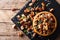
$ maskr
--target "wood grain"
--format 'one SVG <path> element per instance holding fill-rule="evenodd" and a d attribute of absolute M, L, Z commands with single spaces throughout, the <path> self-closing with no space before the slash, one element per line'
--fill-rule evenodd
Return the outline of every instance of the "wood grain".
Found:
<path fill-rule="evenodd" d="M 0 9 L 9 9 L 16 8 L 20 8 L 28 1 L 24 0 L 0 0 Z"/>
<path fill-rule="evenodd" d="M 13 8 L 17 8 L 18 9 L 22 8 L 25 4 L 27 2 L 26 0 L 22 1 L 21 0 L 0 0 L 0 40 L 29 40 L 29 38 L 24 34 L 24 37 L 19 37 L 18 34 L 17 34 L 19 31 L 16 31 L 15 29 L 12 28 L 12 25 L 14 25 L 14 23 L 11 20 L 12 17 L 14 17 L 19 12 L 19 10 L 16 10 L 16 11 L 12 11 Z M 20 31 L 21 31 L 21 30 Z"/>

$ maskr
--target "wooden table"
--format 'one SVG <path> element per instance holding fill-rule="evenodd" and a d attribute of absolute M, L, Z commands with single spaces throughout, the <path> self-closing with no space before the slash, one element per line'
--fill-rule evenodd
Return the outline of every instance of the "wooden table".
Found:
<path fill-rule="evenodd" d="M 0 18 L 1 16 L 0 21 L 0 40 L 29 40 L 29 39 L 25 34 L 23 38 L 22 36 L 22 38 L 17 35 L 17 33 L 20 31 L 16 31 L 12 28 L 13 27 L 11 26 L 15 24 L 11 21 L 11 18 L 15 16 L 19 10 L 13 11 L 11 9 L 15 8 L 19 9 L 23 7 L 27 1 L 25 0 L 20 1 L 22 0 L 0 0 Z"/>
<path fill-rule="evenodd" d="M 25 5 L 26 2 L 29 2 L 25 0 L 0 0 L 0 40 L 30 40 L 25 34 L 23 38 L 22 36 L 22 38 L 17 35 L 17 33 L 20 31 L 15 31 L 12 27 L 13 23 L 14 24 L 11 20 L 12 16 L 13 18 L 15 14 L 16 15 L 19 10 L 13 11 L 10 9 L 16 8 L 20 9 L 21 8 Z M 59 39 L 60 35 L 57 39 L 59 40 L 60 38 Z M 60 0 L 58 0 L 58 1 L 59 1 Z"/>

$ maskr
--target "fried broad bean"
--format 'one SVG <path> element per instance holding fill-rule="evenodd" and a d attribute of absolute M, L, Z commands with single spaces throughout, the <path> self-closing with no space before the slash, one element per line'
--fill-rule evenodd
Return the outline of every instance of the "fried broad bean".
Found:
<path fill-rule="evenodd" d="M 45 10 L 45 8 L 46 7 L 42 6 L 42 10 Z"/>
<path fill-rule="evenodd" d="M 44 2 L 41 3 L 42 7 L 42 11 L 43 9 L 44 11 L 46 6 Z"/>
<path fill-rule="evenodd" d="M 23 26 L 20 27 L 22 31 L 24 28 Z"/>
<path fill-rule="evenodd" d="M 25 13 L 30 12 L 30 11 L 27 7 L 24 11 Z"/>
<path fill-rule="evenodd" d="M 42 11 L 42 8 L 40 6 L 39 11 Z"/>
<path fill-rule="evenodd" d="M 35 37 L 36 35 L 36 33 L 32 33 L 34 34 L 31 36 Z"/>
<path fill-rule="evenodd" d="M 20 15 L 18 15 L 17 17 L 19 20 L 20 16 Z"/>
<path fill-rule="evenodd" d="M 48 11 L 52 12 L 54 9 L 52 8 Z"/>
<path fill-rule="evenodd" d="M 37 6 L 35 9 L 37 11 L 42 11 L 42 8 Z"/>
<path fill-rule="evenodd" d="M 35 9 L 35 10 L 39 10 L 39 9 L 38 5 Z"/>
<path fill-rule="evenodd" d="M 31 26 L 29 26 L 27 30 L 28 32 L 33 30 L 32 24 Z"/>
<path fill-rule="evenodd" d="M 25 36 L 24 35 L 23 32 L 18 32 L 18 36 L 21 37 Z"/>
<path fill-rule="evenodd" d="M 44 6 L 45 6 L 45 2 L 42 2 L 41 5 Z"/>
<path fill-rule="evenodd" d="M 15 24 L 11 26 L 13 27 L 11 28 L 18 30 Z"/>
<path fill-rule="evenodd" d="M 34 12 L 32 10 L 31 15 L 32 16 L 34 16 Z"/>
<path fill-rule="evenodd" d="M 35 14 L 33 13 L 35 12 L 31 12 L 30 17 L 32 20 L 35 19 L 33 18 Z"/>
<path fill-rule="evenodd" d="M 32 6 L 33 4 L 34 3 L 29 3 L 29 6 Z"/>
<path fill-rule="evenodd" d="M 31 11 L 34 11 L 36 9 L 32 8 L 31 7 Z"/>

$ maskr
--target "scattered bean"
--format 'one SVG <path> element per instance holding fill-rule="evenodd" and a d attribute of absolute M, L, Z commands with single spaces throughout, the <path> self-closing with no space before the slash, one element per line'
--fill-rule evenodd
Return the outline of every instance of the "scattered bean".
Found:
<path fill-rule="evenodd" d="M 51 8 L 50 11 L 51 12 L 55 9 Z"/>
<path fill-rule="evenodd" d="M 31 11 L 34 11 L 34 8 L 31 8 Z"/>
<path fill-rule="evenodd" d="M 30 3 L 29 6 L 32 6 L 33 4 L 34 3 Z"/>
<path fill-rule="evenodd" d="M 25 29 L 23 28 L 25 27 L 21 26 L 21 30 Z"/>
<path fill-rule="evenodd" d="M 39 8 L 39 11 L 42 11 L 42 8 Z M 43 8 L 43 10 L 44 10 L 44 9 Z"/>
<path fill-rule="evenodd" d="M 21 37 L 25 36 L 24 35 L 23 32 L 18 32 L 18 36 Z"/>
<path fill-rule="evenodd" d="M 20 15 L 18 15 L 17 18 L 20 19 Z"/>
<path fill-rule="evenodd" d="M 39 10 L 39 7 L 36 7 L 35 10 Z"/>
<path fill-rule="evenodd" d="M 30 12 L 30 11 L 27 7 L 24 11 L 25 13 Z"/>
<path fill-rule="evenodd" d="M 43 6 L 45 6 L 45 3 L 43 2 L 40 4 Z"/>
<path fill-rule="evenodd" d="M 35 37 L 36 35 L 36 33 L 32 33 L 34 34 L 31 36 Z"/>
<path fill-rule="evenodd" d="M 46 6 L 44 2 L 41 3 L 42 6 L 42 10 L 45 10 L 45 6 Z"/>

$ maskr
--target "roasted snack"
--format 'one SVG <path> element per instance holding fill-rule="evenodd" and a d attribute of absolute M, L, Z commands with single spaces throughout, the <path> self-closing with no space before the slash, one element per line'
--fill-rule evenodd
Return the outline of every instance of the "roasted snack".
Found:
<path fill-rule="evenodd" d="M 52 12 L 54 9 L 52 8 L 48 11 Z"/>
<path fill-rule="evenodd" d="M 24 35 L 23 32 L 18 32 L 18 36 L 21 37 L 25 36 Z"/>
<path fill-rule="evenodd" d="M 52 13 L 45 11 L 39 13 L 34 17 L 33 24 L 33 28 L 36 33 L 42 36 L 47 36 L 52 34 L 56 29 L 57 25 L 57 21 L 55 17 Z"/>
<path fill-rule="evenodd" d="M 30 3 L 29 6 L 32 6 L 33 4 L 34 3 Z"/>
<path fill-rule="evenodd" d="M 20 25 L 19 27 L 24 33 L 28 35 L 28 34 L 31 35 L 32 33 L 33 38 L 36 34 L 34 33 L 36 33 L 42 36 L 47 36 L 51 34 L 55 31 L 57 24 L 57 22 L 55 16 L 51 13 L 49 13 L 51 12 L 55 9 L 53 8 L 48 8 L 48 5 L 50 5 L 50 3 L 46 4 L 45 2 L 41 2 L 41 3 L 36 0 L 31 0 L 33 1 L 29 3 L 28 6 L 24 6 L 27 7 L 23 9 L 20 15 L 17 15 L 17 20 L 20 22 L 16 22 Z M 48 12 L 48 11 L 49 11 L 49 12 Z"/>
<path fill-rule="evenodd" d="M 42 11 L 43 9 L 44 11 L 46 6 L 44 2 L 41 3 L 42 7 Z"/>
<path fill-rule="evenodd" d="M 30 12 L 30 11 L 27 7 L 24 11 L 25 13 Z"/>

